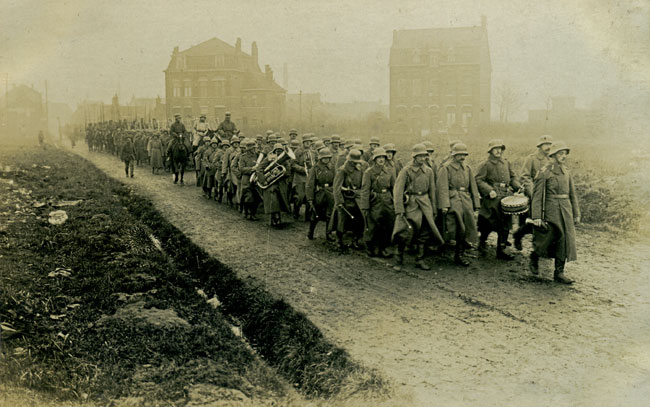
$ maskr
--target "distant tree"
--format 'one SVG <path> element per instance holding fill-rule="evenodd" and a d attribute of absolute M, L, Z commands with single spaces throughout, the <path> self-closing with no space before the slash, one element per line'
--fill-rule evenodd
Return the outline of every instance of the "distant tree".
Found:
<path fill-rule="evenodd" d="M 516 113 L 521 108 L 522 104 L 521 95 L 512 86 L 508 81 L 504 81 L 495 90 L 496 101 L 499 107 L 499 121 L 502 123 L 508 123 L 509 116 Z"/>

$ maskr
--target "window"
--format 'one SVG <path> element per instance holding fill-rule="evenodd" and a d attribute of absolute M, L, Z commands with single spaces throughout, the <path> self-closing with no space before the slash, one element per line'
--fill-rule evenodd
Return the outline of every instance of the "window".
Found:
<path fill-rule="evenodd" d="M 186 97 L 191 97 L 192 95 L 191 81 L 185 81 L 184 84 L 184 92 L 183 96 Z"/>
<path fill-rule="evenodd" d="M 204 98 L 208 97 L 208 84 L 207 80 L 201 80 L 199 83 L 199 97 Z"/>
<path fill-rule="evenodd" d="M 218 67 L 223 67 L 224 65 L 224 56 L 222 55 L 216 55 L 215 58 L 215 66 Z"/>
<path fill-rule="evenodd" d="M 462 119 L 463 127 L 468 127 L 471 125 L 472 119 L 472 113 L 470 112 L 463 112 L 462 115 Z"/>
<path fill-rule="evenodd" d="M 447 126 L 449 127 L 455 124 L 456 120 L 456 115 L 454 111 L 447 110 Z"/>
<path fill-rule="evenodd" d="M 447 61 L 452 63 L 456 61 L 456 57 L 454 48 L 452 47 L 448 48 Z"/>
<path fill-rule="evenodd" d="M 402 97 L 408 97 L 411 93 L 411 81 L 409 80 L 403 79 L 399 79 L 397 85 L 397 87 L 396 94 Z"/>
<path fill-rule="evenodd" d="M 174 82 L 173 83 L 173 97 L 181 97 L 181 86 L 180 82 L 176 81 Z"/>
<path fill-rule="evenodd" d="M 423 83 L 422 79 L 413 79 L 412 84 L 413 82 L 412 88 L 413 96 L 421 96 L 422 94 L 423 89 L 422 88 L 422 83 Z"/>

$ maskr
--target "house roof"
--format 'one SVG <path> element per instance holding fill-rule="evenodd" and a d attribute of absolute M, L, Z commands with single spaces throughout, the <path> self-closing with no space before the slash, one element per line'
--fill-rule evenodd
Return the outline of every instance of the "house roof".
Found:
<path fill-rule="evenodd" d="M 485 29 L 480 26 L 466 27 L 436 28 L 418 29 L 396 30 L 393 33 L 393 42 L 392 49 L 407 48 L 430 48 L 462 46 L 481 44 L 486 33 Z"/>

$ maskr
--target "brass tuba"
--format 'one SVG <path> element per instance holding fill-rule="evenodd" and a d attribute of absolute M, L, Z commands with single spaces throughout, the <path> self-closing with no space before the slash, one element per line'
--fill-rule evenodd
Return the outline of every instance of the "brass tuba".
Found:
<path fill-rule="evenodd" d="M 265 181 L 264 183 L 257 181 L 256 173 L 253 173 L 251 177 L 251 183 L 255 182 L 260 189 L 266 189 L 281 179 L 286 175 L 287 171 L 286 167 L 284 165 L 288 160 L 296 158 L 295 154 L 289 146 L 287 150 L 282 152 L 279 156 L 264 169 L 264 175 Z"/>

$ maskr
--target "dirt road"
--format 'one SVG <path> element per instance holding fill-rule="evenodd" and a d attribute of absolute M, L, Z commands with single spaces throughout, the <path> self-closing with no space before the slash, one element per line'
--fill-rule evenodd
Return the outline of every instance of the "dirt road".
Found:
<path fill-rule="evenodd" d="M 395 272 L 388 263 L 358 254 L 336 255 L 323 239 L 320 225 L 313 242 L 306 239 L 306 225 L 299 221 L 282 230 L 269 230 L 264 221 L 244 221 L 238 212 L 202 198 L 200 189 L 193 186 L 193 174 L 186 177 L 186 186 L 173 185 L 169 174 L 153 176 L 144 168 L 136 169 L 136 178 L 126 179 L 117 158 L 78 151 L 107 173 L 122 180 L 153 201 L 166 218 L 198 244 L 243 276 L 252 276 L 264 282 L 268 289 L 305 313 L 335 343 L 347 349 L 354 359 L 381 371 L 396 384 L 395 405 L 503 405 L 647 406 L 650 399 L 650 311 L 650 240 L 647 236 L 632 240 L 613 241 L 610 235 L 595 231 L 579 233 L 577 262 L 568 264 L 568 274 L 577 280 L 571 288 L 550 283 L 552 263 L 543 260 L 543 279 L 532 278 L 527 271 L 525 257 L 519 254 L 514 262 L 496 262 L 491 254 L 465 269 L 454 266 L 449 259 L 431 258 L 432 271 L 426 272 L 410 267 L 404 272 Z"/>

